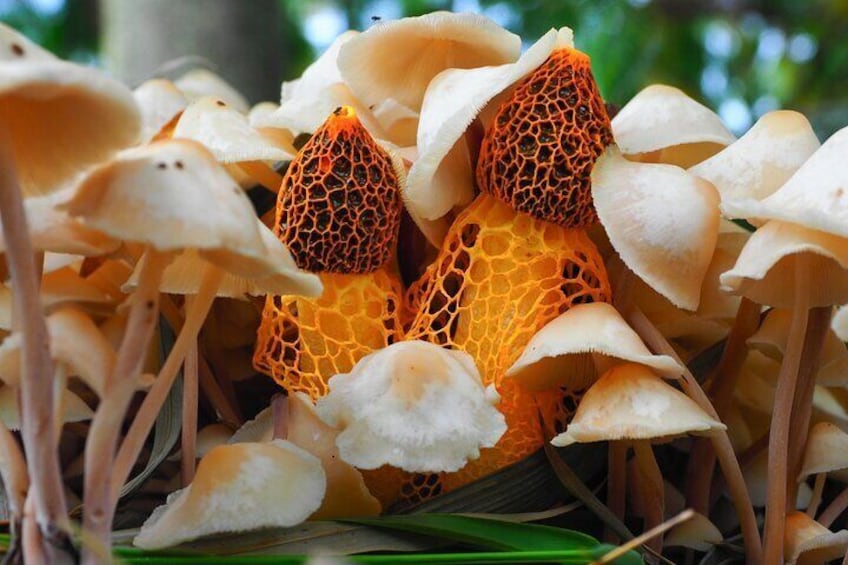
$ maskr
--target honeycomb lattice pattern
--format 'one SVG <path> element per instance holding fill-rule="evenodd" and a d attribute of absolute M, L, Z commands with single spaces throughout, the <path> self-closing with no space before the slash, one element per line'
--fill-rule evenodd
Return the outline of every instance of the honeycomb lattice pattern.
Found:
<path fill-rule="evenodd" d="M 510 97 L 503 102 L 483 139 L 476 174 L 479 187 L 512 205 L 515 209 L 569 228 L 586 226 L 597 221 L 591 198 L 590 174 L 595 161 L 612 140 L 610 120 L 591 71 L 589 57 L 576 49 L 563 48 L 555 51 L 539 68 L 517 85 Z"/>
<path fill-rule="evenodd" d="M 386 262 L 392 253 L 399 229 L 401 205 L 398 178 L 388 154 L 378 146 L 350 108 L 343 107 L 336 110 L 303 147 L 287 170 L 278 197 L 275 233 L 287 245 L 299 267 L 313 272 L 358 273 L 372 272 Z"/>
<path fill-rule="evenodd" d="M 325 289 L 318 299 L 289 296 L 267 296 L 254 354 L 254 365 L 256 369 L 271 376 L 290 392 L 304 392 L 315 400 L 327 393 L 327 380 L 335 374 L 349 372 L 357 361 L 367 354 L 399 340 L 402 332 L 400 316 L 402 289 L 399 279 L 389 264 L 372 273 L 348 275 L 324 272 L 320 276 Z"/>
<path fill-rule="evenodd" d="M 405 339 L 421 339 L 468 352 L 475 360 L 485 384 L 495 383 L 502 399 L 499 408 L 505 415 L 509 429 L 497 447 L 483 451 L 480 459 L 471 462 L 458 472 L 445 477 L 444 488 L 449 490 L 523 458 L 541 448 L 544 440 L 539 414 L 553 426 L 561 426 L 570 416 L 561 391 L 533 395 L 520 389 L 509 380 L 503 380 L 504 373 L 516 360 L 532 336 L 542 327 L 574 304 L 610 300 L 611 293 L 601 256 L 583 230 L 569 229 L 513 211 L 509 206 L 486 194 L 482 194 L 460 214 L 448 233 L 439 256 L 420 279 L 409 288 L 407 299 L 416 312 Z"/>

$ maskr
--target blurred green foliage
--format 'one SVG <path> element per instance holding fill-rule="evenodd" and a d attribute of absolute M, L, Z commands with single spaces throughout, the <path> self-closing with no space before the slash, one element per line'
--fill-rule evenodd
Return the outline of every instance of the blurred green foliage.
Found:
<path fill-rule="evenodd" d="M 285 21 L 280 22 L 294 47 L 287 50 L 286 80 L 297 76 L 329 40 L 324 37 L 350 27 L 363 30 L 372 24 L 372 17 L 387 19 L 439 10 L 478 10 L 522 37 L 527 45 L 552 27 L 567 25 L 574 29 L 577 46 L 592 56 L 594 71 L 604 96 L 613 103 L 623 104 L 644 86 L 657 81 L 677 86 L 716 109 L 732 129 L 740 133 L 765 112 L 779 107 L 797 109 L 808 115 L 822 139 L 848 123 L 848 96 L 843 89 L 848 73 L 848 42 L 844 41 L 848 19 L 848 2 L 841 0 L 539 0 L 280 0 Z M 0 0 L 0 17 L 61 56 L 81 60 L 97 60 L 97 0 Z"/>

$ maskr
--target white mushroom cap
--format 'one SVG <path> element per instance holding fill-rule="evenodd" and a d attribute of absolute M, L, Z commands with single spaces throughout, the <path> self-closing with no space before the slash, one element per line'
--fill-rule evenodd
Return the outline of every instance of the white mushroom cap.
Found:
<path fill-rule="evenodd" d="M 748 345 L 758 349 L 775 359 L 781 359 L 785 351 L 790 329 L 792 314 L 790 310 L 775 308 L 769 311 L 759 328 L 747 341 Z M 848 385 L 848 350 L 845 345 L 832 331 L 828 331 L 825 337 L 821 355 L 819 368 L 816 379 L 818 384 L 826 386 L 843 386 Z"/>
<path fill-rule="evenodd" d="M 18 398 L 19 394 L 17 387 L 3 386 L 0 390 L 0 422 L 10 430 L 19 430 L 21 423 Z M 65 389 L 62 394 L 62 423 L 69 423 L 85 421 L 92 419 L 95 413 L 90 408 L 79 396 Z"/>
<path fill-rule="evenodd" d="M 0 126 L 8 132 L 21 185 L 27 195 L 45 194 L 57 189 L 83 168 L 103 160 L 116 150 L 134 143 L 139 135 L 140 117 L 130 89 L 97 70 L 59 60 L 4 24 L 0 23 Z"/>
<path fill-rule="evenodd" d="M 141 141 L 147 143 L 160 132 L 163 127 L 188 105 L 188 100 L 175 84 L 165 79 L 151 79 L 143 83 L 132 92 L 141 113 L 142 124 Z"/>
<path fill-rule="evenodd" d="M 848 547 L 848 531 L 843 529 L 834 533 L 802 512 L 796 511 L 787 514 L 784 544 L 784 555 L 787 565 L 818 565 L 843 557 Z"/>
<path fill-rule="evenodd" d="M 353 38 L 341 48 L 338 58 L 339 71 L 355 96 L 367 105 L 375 105 L 390 97 L 414 111 L 419 111 L 428 84 L 440 72 L 449 68 L 470 68 L 511 63 L 518 58 L 521 47 L 521 38 L 502 28 L 486 17 L 478 14 L 437 11 L 425 15 L 375 23 L 370 29 Z"/>
<path fill-rule="evenodd" d="M 751 235 L 732 270 L 721 274 L 720 281 L 724 291 L 747 297 L 760 304 L 773 306 L 779 308 L 791 309 L 794 302 L 795 259 L 798 254 L 807 253 L 807 266 L 815 276 L 814 290 L 810 294 L 810 307 L 828 306 L 848 302 L 848 240 L 822 231 L 815 231 L 794 223 L 788 223 L 774 220 L 768 222 Z"/>
<path fill-rule="evenodd" d="M 222 99 L 238 111 L 246 113 L 249 108 L 248 102 L 236 89 L 215 73 L 209 70 L 200 68 L 189 71 L 173 82 L 185 95 L 191 101 L 207 96 L 211 96 Z"/>
<path fill-rule="evenodd" d="M 716 526 L 705 516 L 699 513 L 694 513 L 692 517 L 674 528 L 664 537 L 664 546 L 669 547 L 683 547 L 702 552 L 708 551 L 715 545 L 721 544 L 724 538 Z"/>
<path fill-rule="evenodd" d="M 663 150 L 658 162 L 671 163 L 685 167 L 690 166 L 712 155 L 735 141 L 735 137 L 730 133 L 715 113 L 676 88 L 660 84 L 654 84 L 643 89 L 624 106 L 611 121 L 613 136 L 622 153 L 626 155 L 637 155 Z"/>
<path fill-rule="evenodd" d="M 596 210 L 611 242 L 623 261 L 636 275 L 678 307 L 694 311 L 699 306 L 701 287 L 716 247 L 719 225 L 718 194 L 710 184 L 673 165 L 635 163 L 624 159 L 615 147 L 611 147 L 597 160 L 592 173 L 592 194 Z"/>
<path fill-rule="evenodd" d="M 133 542 L 136 546 L 146 549 L 157 549 L 172 546 L 209 534 L 244 531 L 268 527 L 287 527 L 301 523 L 320 506 L 325 490 L 325 476 L 319 459 L 285 440 L 274 440 L 269 443 L 243 443 L 219 446 L 211 450 L 199 463 L 194 480 L 189 486 L 170 495 L 165 505 L 157 508 L 144 524 Z"/>
<path fill-rule="evenodd" d="M 405 341 L 396 343 L 363 357 L 349 373 L 336 375 L 329 380 L 330 392 L 318 401 L 317 411 L 325 422 L 341 430 L 336 442 L 342 459 L 359 468 L 372 469 L 387 464 L 412 472 L 457 471 L 469 460 L 478 458 L 480 448 L 494 446 L 506 430 L 505 417 L 492 406 L 499 400 L 493 388 L 486 389 L 470 356 L 464 352 L 448 350 L 423 341 Z"/>
<path fill-rule="evenodd" d="M 277 161 L 290 160 L 295 156 L 287 150 L 273 143 L 271 138 L 263 135 L 251 127 L 246 116 L 228 105 L 221 99 L 213 97 L 204 97 L 196 100 L 186 107 L 176 124 L 172 138 L 181 138 L 192 139 L 201 143 L 209 149 L 218 162 L 226 164 L 247 161 Z"/>
<path fill-rule="evenodd" d="M 812 427 L 809 433 L 801 471 L 798 478 L 799 483 L 809 475 L 830 472 L 848 468 L 848 434 L 835 425 L 829 422 L 819 422 Z"/>
<path fill-rule="evenodd" d="M 848 151 L 848 126 L 832 135 L 797 171 L 784 185 L 765 199 L 758 201 L 749 198 L 722 202 L 722 209 L 726 216 L 762 220 L 779 220 L 799 224 L 807 228 L 827 232 L 842 237 L 848 237 L 848 169 L 845 165 L 845 156 Z"/>
<path fill-rule="evenodd" d="M 546 33 L 514 63 L 471 69 L 448 69 L 436 76 L 427 88 L 421 108 L 417 138 L 418 156 L 409 173 L 405 201 L 413 216 L 433 221 L 448 213 L 453 207 L 468 204 L 473 196 L 473 175 L 468 148 L 462 137 L 464 132 L 493 99 L 541 65 L 556 48 L 573 46 L 572 33 L 568 27 L 558 31 L 553 29 Z"/>
<path fill-rule="evenodd" d="M 614 367 L 605 373 L 584 395 L 573 419 L 565 431 L 554 438 L 551 443 L 556 446 L 565 446 L 575 443 L 628 439 L 668 439 L 685 434 L 708 435 L 726 428 L 724 424 L 710 417 L 693 401 L 652 372 L 648 367 L 633 363 L 625 363 Z"/>
<path fill-rule="evenodd" d="M 762 200 L 780 188 L 819 147 L 820 143 L 807 119 L 802 114 L 792 111 L 781 110 L 766 113 L 741 138 L 710 158 L 692 167 L 689 172 L 711 182 L 719 192 L 722 200 L 748 198 Z"/>
<path fill-rule="evenodd" d="M 679 378 L 684 369 L 668 355 L 653 355 L 612 305 L 600 302 L 576 305 L 547 324 L 533 336 L 516 362 L 506 371 L 506 376 L 514 378 L 525 388 L 532 390 L 543 390 L 564 386 L 575 389 L 581 389 L 594 380 L 595 371 L 592 367 L 592 355 L 600 355 L 610 358 L 642 364 L 651 367 L 668 378 Z"/>

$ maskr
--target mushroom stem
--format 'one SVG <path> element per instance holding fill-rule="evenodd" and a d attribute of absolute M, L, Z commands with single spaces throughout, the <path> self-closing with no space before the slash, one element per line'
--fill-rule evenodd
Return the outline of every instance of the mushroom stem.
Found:
<path fill-rule="evenodd" d="M 148 346 L 158 319 L 158 287 L 161 275 L 169 260 L 168 255 L 149 249 L 142 267 L 137 288 L 130 298 L 130 308 L 125 335 L 122 340 L 113 369 L 104 386 L 104 391 L 90 428 L 85 448 L 84 513 L 84 528 L 93 546 L 110 547 L 111 526 L 114 509 L 110 502 L 110 485 L 114 478 L 112 462 L 125 415 L 136 389 L 138 377 L 141 373 Z M 95 564 L 100 562 L 99 555 L 86 547 L 83 556 L 83 564 Z"/>
<path fill-rule="evenodd" d="M 278 394 L 273 397 L 271 404 L 272 408 L 273 434 L 273 439 L 288 439 L 289 409 L 288 398 L 282 394 Z"/>
<path fill-rule="evenodd" d="M 623 521 L 625 512 L 626 488 L 626 463 L 628 447 L 626 443 L 621 441 L 610 441 L 608 447 L 608 465 L 607 506 L 610 510 L 619 520 Z M 604 537 L 609 541 L 614 542 L 617 536 L 613 531 L 608 528 Z"/>
<path fill-rule="evenodd" d="M 13 155 L 6 130 L 0 132 L 0 219 L 6 246 L 6 259 L 13 287 L 13 311 L 22 336 L 22 353 L 24 372 L 21 381 L 21 426 L 23 442 L 30 469 L 36 521 L 41 532 L 43 549 L 50 562 L 61 563 L 71 560 L 72 556 L 68 549 L 69 527 L 52 415 L 53 399 L 53 364 L 49 350 L 49 339 L 39 293 L 38 269 L 36 265 Z"/>
<path fill-rule="evenodd" d="M 633 444 L 635 455 L 635 462 L 640 476 L 638 482 L 644 507 L 645 521 L 645 531 L 651 530 L 663 523 L 664 505 L 664 488 L 662 476 L 649 440 L 635 440 Z M 646 544 L 661 555 L 663 545 L 662 534 L 658 534 Z"/>
<path fill-rule="evenodd" d="M 24 509 L 24 514 L 21 532 L 21 538 L 22 556 L 25 562 L 48 563 L 45 548 L 42 537 L 42 533 L 39 529 L 37 521 L 33 515 L 35 511 L 34 492 L 31 487 L 25 500 Z"/>
<path fill-rule="evenodd" d="M 762 547 L 757 522 L 740 467 L 726 431 L 720 431 L 711 437 L 718 461 L 726 480 L 731 497 L 739 519 L 745 546 L 746 562 L 753 565 L 763 563 Z M 676 352 L 640 309 L 634 306 L 623 312 L 625 318 L 648 346 L 656 352 L 668 355 L 683 364 Z M 684 366 L 683 379 L 680 384 L 685 393 L 713 418 L 718 418 L 714 408 L 692 373 Z"/>
<path fill-rule="evenodd" d="M 0 423 L 0 476 L 5 489 L 7 502 L 11 516 L 11 523 L 18 523 L 22 520 L 29 483 L 26 465 L 21 448 L 14 436 L 4 424 Z"/>
<path fill-rule="evenodd" d="M 64 405 L 66 392 L 67 378 L 67 372 L 64 366 L 57 364 L 55 368 L 53 391 L 53 411 L 56 445 L 57 449 L 60 442 L 60 437 L 64 422 Z"/>
<path fill-rule="evenodd" d="M 778 377 L 769 435 L 768 458 L 767 502 L 764 529 L 764 555 L 767 563 L 778 563 L 782 561 L 788 489 L 788 466 L 790 431 L 790 425 L 803 347 L 808 325 L 809 295 L 809 273 L 802 253 L 796 258 L 794 299 L 791 324 L 787 343 Z"/>
<path fill-rule="evenodd" d="M 283 180 L 282 176 L 262 161 L 247 161 L 241 162 L 236 165 L 260 185 L 270 191 L 276 194 L 279 190 Z"/>
<path fill-rule="evenodd" d="M 727 338 L 721 358 L 715 370 L 710 390 L 714 407 L 720 419 L 724 421 L 732 404 L 733 394 L 748 351 L 746 341 L 756 332 L 760 318 L 760 305 L 743 296 L 738 308 L 734 323 Z M 716 457 L 709 438 L 697 438 L 690 459 L 690 478 L 687 484 L 686 500 L 695 511 L 709 516 L 710 494 L 710 486 L 714 472 Z"/>
<path fill-rule="evenodd" d="M 202 325 L 213 302 L 224 273 L 219 267 L 209 264 L 202 280 L 191 309 L 187 311 L 186 318 L 177 338 L 155 382 L 148 392 L 137 413 L 118 452 L 113 471 L 113 482 L 111 486 L 111 498 L 114 504 L 118 500 L 121 487 L 126 480 L 141 451 L 147 437 L 178 373 L 180 367 L 191 344 L 195 343 Z"/>
<path fill-rule="evenodd" d="M 845 487 L 831 502 L 820 515 L 817 521 L 828 529 L 833 523 L 848 507 L 848 487 Z"/>
<path fill-rule="evenodd" d="M 826 480 L 826 473 L 818 473 L 816 476 L 810 501 L 806 510 L 806 514 L 810 517 L 814 519 L 821 502 L 823 490 Z"/>
<path fill-rule="evenodd" d="M 181 477 L 183 486 L 190 484 L 194 477 L 196 464 L 196 445 L 198 410 L 198 344 L 196 338 L 190 345 L 185 357 L 183 372 L 182 427 L 181 436 Z M 192 309 L 193 297 L 187 295 L 185 305 L 187 311 Z"/>

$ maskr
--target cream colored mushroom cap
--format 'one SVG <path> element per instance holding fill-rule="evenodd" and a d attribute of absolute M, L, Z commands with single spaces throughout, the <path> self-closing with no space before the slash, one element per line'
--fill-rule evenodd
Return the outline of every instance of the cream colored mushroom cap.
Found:
<path fill-rule="evenodd" d="M 454 207 L 468 204 L 474 196 L 472 168 L 468 147 L 462 137 L 464 132 L 493 99 L 540 66 L 556 48 L 573 46 L 572 32 L 568 27 L 558 30 L 551 29 L 535 43 L 514 63 L 471 69 L 448 69 L 437 75 L 428 86 L 422 104 L 417 135 L 418 157 L 410 170 L 404 200 L 415 215 L 427 220 L 435 220 L 446 214 Z"/>
<path fill-rule="evenodd" d="M 703 552 L 709 551 L 712 547 L 721 543 L 724 539 L 721 533 L 715 525 L 704 515 L 696 512 L 692 517 L 674 528 L 664 537 L 664 546 L 669 547 L 684 547 L 698 551 Z"/>
<path fill-rule="evenodd" d="M 599 354 L 610 358 L 637 363 L 651 367 L 667 378 L 679 378 L 685 369 L 669 356 L 652 354 L 612 305 L 600 302 L 575 305 L 546 325 L 533 336 L 518 359 L 506 372 L 506 377 L 515 379 L 522 387 L 532 390 L 544 390 L 562 386 L 579 389 L 590 383 L 585 382 L 586 365 L 592 365 L 591 354 Z M 594 369 L 589 369 L 590 377 L 595 375 Z"/>
<path fill-rule="evenodd" d="M 795 111 L 779 110 L 765 114 L 739 139 L 715 155 L 689 169 L 690 173 L 710 181 L 720 193 L 722 200 L 746 198 L 762 200 L 782 186 L 821 145 L 806 117 Z"/>
<path fill-rule="evenodd" d="M 848 531 L 844 530 L 833 532 L 802 512 L 795 511 L 787 514 L 784 544 L 784 557 L 787 565 L 819 565 L 842 557 L 848 547 Z"/>
<path fill-rule="evenodd" d="M 356 97 L 367 105 L 375 105 L 390 97 L 414 111 L 419 111 L 428 84 L 440 72 L 449 68 L 471 68 L 511 63 L 519 57 L 521 46 L 520 37 L 502 28 L 486 17 L 478 14 L 438 11 L 419 16 L 379 22 L 344 45 L 339 53 L 338 65 L 341 75 Z"/>
<path fill-rule="evenodd" d="M 168 496 L 166 504 L 157 508 L 144 524 L 133 542 L 136 546 L 146 549 L 158 549 L 173 546 L 209 534 L 244 531 L 268 527 L 288 527 L 301 523 L 320 506 L 325 490 L 326 479 L 320 461 L 304 450 L 284 440 L 274 440 L 268 443 L 243 443 L 219 446 L 213 449 L 200 461 L 193 482 L 187 487 Z"/>
<path fill-rule="evenodd" d="M 686 158 L 696 163 L 735 141 L 735 137 L 730 133 L 713 111 L 688 96 L 679 89 L 661 84 L 654 84 L 645 88 L 635 95 L 617 114 L 611 121 L 614 140 L 624 155 L 636 155 L 683 146 L 699 144 L 693 155 Z M 684 162 L 675 164 L 687 166 Z"/>
<path fill-rule="evenodd" d="M 4 24 L 0 23 L 0 127 L 8 133 L 21 186 L 27 195 L 46 194 L 59 188 L 83 168 L 108 158 L 114 151 L 133 144 L 139 135 L 140 116 L 130 90 L 119 82 L 108 77 L 100 71 L 60 60 Z"/>
<path fill-rule="evenodd" d="M 835 471 L 848 468 L 848 434 L 832 423 L 826 422 L 818 422 L 811 428 L 807 442 L 801 471 L 798 478 L 799 483 L 810 475 Z"/>
<path fill-rule="evenodd" d="M 711 261 L 717 243 L 719 224 L 718 194 L 709 183 L 671 165 L 634 163 L 625 159 L 615 147 L 610 147 L 597 161 L 592 172 L 592 195 L 597 213 L 613 246 L 629 269 L 676 306 L 690 311 L 698 308 L 702 284 Z"/>
<path fill-rule="evenodd" d="M 17 387 L 3 386 L 0 390 L 0 422 L 10 430 L 15 431 L 19 430 L 21 425 L 20 410 L 18 399 L 19 394 Z M 62 423 L 71 423 L 91 420 L 94 415 L 93 410 L 77 395 L 67 390 L 62 391 Z"/>
<path fill-rule="evenodd" d="M 173 82 L 186 96 L 191 101 L 204 97 L 210 96 L 222 99 L 239 112 L 246 113 L 250 107 L 247 100 L 231 85 L 212 71 L 203 68 L 190 70 Z"/>
<path fill-rule="evenodd" d="M 505 418 L 493 405 L 499 400 L 493 388 L 485 388 L 470 356 L 464 352 L 448 350 L 424 341 L 405 341 L 396 343 L 363 357 L 349 373 L 336 375 L 329 380 L 330 392 L 318 401 L 317 410 L 324 422 L 341 430 L 336 441 L 342 459 L 359 468 L 372 469 L 388 464 L 412 472 L 426 472 L 455 471 L 479 456 L 480 448 L 493 447 L 506 430 Z"/>
<path fill-rule="evenodd" d="M 748 490 L 750 494 L 752 505 L 756 507 L 764 507 L 767 503 L 767 484 L 769 472 L 767 454 L 765 450 L 755 457 L 753 461 L 747 464 L 743 470 L 743 476 Z M 803 482 L 798 485 L 798 490 L 794 506 L 795 510 L 808 507 L 812 493 L 811 487 Z M 787 507 L 792 507 L 792 503 L 788 501 Z"/>
<path fill-rule="evenodd" d="M 799 224 L 811 229 L 827 232 L 842 237 L 848 237 L 848 169 L 845 165 L 845 156 L 848 152 L 848 126 L 835 133 L 817 150 L 803 164 L 787 182 L 771 195 L 759 202 L 749 198 L 722 202 L 722 211 L 729 217 L 759 220 L 778 220 Z"/>
<path fill-rule="evenodd" d="M 725 425 L 710 417 L 693 401 L 652 372 L 650 368 L 634 363 L 625 363 L 614 367 L 605 373 L 584 395 L 572 421 L 564 432 L 556 436 L 550 443 L 559 447 L 577 443 L 627 439 L 634 440 L 648 439 L 663 440 L 686 434 L 707 435 L 726 429 Z"/>
<path fill-rule="evenodd" d="M 142 126 L 141 141 L 147 143 L 172 119 L 188 105 L 188 100 L 175 84 L 165 79 L 151 79 L 138 86 L 132 93 L 141 112 Z"/>
<path fill-rule="evenodd" d="M 228 105 L 221 99 L 213 97 L 203 97 L 196 100 L 186 107 L 176 124 L 173 134 L 174 138 L 192 139 L 201 143 L 209 149 L 218 162 L 226 164 L 248 161 L 276 161 L 291 160 L 294 155 L 273 143 L 269 137 L 263 135 L 251 127 L 246 116 Z"/>
<path fill-rule="evenodd" d="M 807 253 L 806 268 L 810 269 L 813 292 L 809 293 L 810 307 L 821 307 L 845 303 L 848 298 L 848 240 L 822 231 L 815 231 L 796 224 L 774 220 L 768 222 L 752 234 L 742 251 L 734 267 L 721 275 L 720 282 L 724 291 L 747 297 L 760 304 L 773 306 L 778 308 L 791 309 L 795 299 L 795 260 L 800 253 Z"/>

